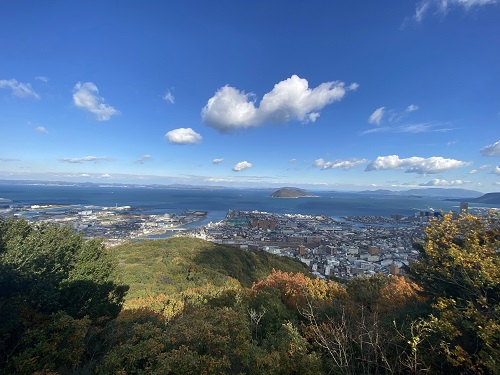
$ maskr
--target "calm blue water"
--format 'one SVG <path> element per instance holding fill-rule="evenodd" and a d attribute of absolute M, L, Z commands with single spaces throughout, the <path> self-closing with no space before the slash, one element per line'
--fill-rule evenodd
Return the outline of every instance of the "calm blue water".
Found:
<path fill-rule="evenodd" d="M 176 213 L 188 210 L 208 211 L 208 218 L 201 225 L 209 221 L 219 221 L 224 217 L 229 209 L 240 210 L 254 210 L 278 213 L 295 213 L 325 215 L 333 217 L 348 216 L 389 216 L 393 214 L 411 215 L 417 211 L 425 211 L 430 209 L 448 211 L 452 210 L 456 211 L 460 202 L 450 202 L 435 198 L 427 198 L 396 196 L 384 196 L 342 192 L 315 192 L 318 198 L 279 199 L 269 197 L 273 190 L 241 190 L 237 189 L 215 190 L 186 190 L 146 188 L 100 187 L 51 186 L 31 185 L 0 185 L 0 198 L 11 200 L 20 204 L 68 204 L 106 206 L 129 206 L 148 214 Z M 486 207 L 478 205 L 470 205 L 470 207 Z M 5 203 L 0 199 L 0 206 Z"/>

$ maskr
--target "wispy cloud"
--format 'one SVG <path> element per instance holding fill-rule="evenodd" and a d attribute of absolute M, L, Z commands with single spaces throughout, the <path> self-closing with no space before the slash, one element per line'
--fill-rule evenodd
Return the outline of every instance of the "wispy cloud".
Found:
<path fill-rule="evenodd" d="M 217 159 L 213 159 L 212 162 L 214 164 L 219 164 L 223 162 L 225 160 L 222 158 L 215 158 Z"/>
<path fill-rule="evenodd" d="M 394 131 L 400 133 L 414 133 L 435 132 L 445 132 L 453 130 L 452 128 L 445 127 L 441 124 L 419 123 L 413 124 L 406 124 L 395 128 Z"/>
<path fill-rule="evenodd" d="M 329 169 L 336 169 L 340 168 L 344 170 L 348 170 L 368 163 L 370 161 L 367 159 L 363 159 L 353 158 L 345 160 L 340 160 L 338 159 L 334 161 L 326 161 L 321 158 L 314 161 L 313 166 L 321 168 L 322 170 Z"/>
<path fill-rule="evenodd" d="M 42 76 L 36 76 L 35 79 L 36 80 L 40 81 L 44 83 L 47 83 L 49 81 L 48 77 Z"/>
<path fill-rule="evenodd" d="M 39 126 L 35 128 L 35 131 L 42 134 L 49 134 L 49 133 L 46 128 L 42 126 Z"/>
<path fill-rule="evenodd" d="M 419 133 L 438 132 L 447 132 L 455 129 L 447 127 L 446 124 L 436 123 L 438 124 L 430 123 L 415 123 L 413 124 L 405 124 L 397 126 L 390 126 L 378 127 L 366 130 L 360 133 L 362 135 L 377 133 L 408 133 L 415 134 Z"/>
<path fill-rule="evenodd" d="M 472 8 L 486 5 L 490 4 L 494 4 L 498 2 L 498 0 L 421 0 L 416 5 L 414 17 L 415 20 L 420 23 L 430 13 L 437 14 L 446 15 L 451 8 L 458 8 L 460 7 L 467 12 Z"/>
<path fill-rule="evenodd" d="M 151 159 L 151 155 L 146 155 L 148 154 L 144 155 L 143 155 L 136 160 L 136 163 L 140 164 L 144 164 L 147 160 Z"/>
<path fill-rule="evenodd" d="M 174 104 L 175 102 L 175 97 L 171 91 L 169 90 L 167 90 L 162 97 L 163 100 L 171 104 Z"/>
<path fill-rule="evenodd" d="M 470 163 L 453 159 L 438 157 L 431 157 L 427 158 L 419 157 L 401 158 L 397 155 L 392 155 L 388 156 L 380 156 L 366 167 L 365 171 L 391 170 L 400 169 L 404 169 L 406 173 L 429 174 L 434 174 L 444 172 L 451 169 L 462 167 L 470 165 Z"/>
<path fill-rule="evenodd" d="M 236 172 L 242 171 L 250 168 L 254 166 L 249 162 L 245 161 L 241 161 L 243 162 L 239 162 L 233 166 L 232 170 Z"/>
<path fill-rule="evenodd" d="M 470 181 L 458 180 L 452 180 L 450 181 L 442 179 L 435 179 L 431 180 L 426 183 L 419 184 L 419 186 L 454 186 L 463 185 L 469 183 L 470 183 Z"/>
<path fill-rule="evenodd" d="M 33 97 L 40 100 L 40 95 L 34 91 L 30 83 L 23 83 L 19 82 L 15 79 L 10 79 L 8 80 L 0 80 L 0 88 L 7 88 L 11 89 L 12 95 L 22 98 Z"/>
<path fill-rule="evenodd" d="M 170 131 L 165 134 L 165 137 L 170 143 L 182 145 L 191 144 L 199 144 L 202 140 L 202 136 L 194 131 L 192 128 L 179 128 Z"/>
<path fill-rule="evenodd" d="M 405 112 L 413 112 L 419 109 L 419 107 L 417 105 L 411 104 L 405 109 Z"/>
<path fill-rule="evenodd" d="M 105 99 L 98 96 L 99 91 L 96 85 L 91 82 L 85 82 L 83 83 L 79 82 L 74 86 L 73 93 L 73 102 L 77 107 L 88 111 L 94 115 L 98 121 L 108 121 L 112 116 L 120 114 L 118 110 L 111 106 L 104 103 Z"/>
<path fill-rule="evenodd" d="M 62 162 L 76 164 L 80 164 L 88 162 L 94 162 L 96 163 L 102 161 L 112 161 L 113 159 L 109 157 L 108 157 L 107 157 L 85 156 L 87 157 L 75 158 L 60 158 L 59 161 Z"/>
<path fill-rule="evenodd" d="M 233 179 L 224 178 L 218 177 L 208 177 L 204 179 L 206 182 L 217 183 L 223 183 L 221 182 L 228 183 L 236 182 L 239 180 Z"/>
<path fill-rule="evenodd" d="M 500 141 L 498 141 L 493 144 L 487 146 L 481 149 L 480 151 L 483 156 L 488 156 L 493 157 L 500 156 Z"/>
<path fill-rule="evenodd" d="M 0 162 L 11 162 L 20 161 L 20 159 L 4 158 L 0 158 Z"/>
<path fill-rule="evenodd" d="M 256 106 L 256 96 L 251 93 L 246 93 L 228 85 L 219 89 L 202 110 L 202 118 L 207 125 L 221 132 L 230 133 L 242 128 L 254 127 L 269 123 L 285 123 L 295 120 L 306 122 L 314 122 L 320 115 L 319 111 L 327 105 L 342 99 L 348 91 L 354 91 L 360 86 L 356 83 L 346 86 L 345 82 L 335 81 L 322 83 L 315 88 L 310 88 L 307 80 L 294 75 L 289 78 L 276 84 L 272 90 L 264 95 L 258 106 Z"/>
<path fill-rule="evenodd" d="M 420 108 L 414 104 L 410 104 L 402 111 L 397 111 L 393 109 L 387 109 L 386 107 L 382 107 L 378 108 L 369 116 L 368 121 L 370 124 L 379 125 L 382 123 L 384 118 L 388 116 L 388 122 L 394 123 L 399 121 L 410 113 L 418 110 Z"/>
<path fill-rule="evenodd" d="M 381 108 L 377 108 L 369 117 L 368 122 L 372 124 L 379 125 L 380 125 L 381 122 L 384 115 L 385 109 L 385 107 L 379 107 Z"/>

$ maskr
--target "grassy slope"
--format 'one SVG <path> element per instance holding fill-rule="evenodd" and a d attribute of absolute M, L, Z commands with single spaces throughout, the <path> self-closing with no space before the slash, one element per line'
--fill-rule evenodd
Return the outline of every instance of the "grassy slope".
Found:
<path fill-rule="evenodd" d="M 120 246 L 112 249 L 116 257 L 121 276 L 120 282 L 130 286 L 128 298 L 145 297 L 161 293 L 169 295 L 174 295 L 187 289 L 202 287 L 208 284 L 219 287 L 238 280 L 244 286 L 249 286 L 254 282 L 265 277 L 274 269 L 290 272 L 307 272 L 306 267 L 300 263 L 291 259 L 277 256 L 262 252 L 255 253 L 228 246 L 218 245 L 202 240 L 187 238 L 170 238 L 172 239 L 145 241 Z"/>

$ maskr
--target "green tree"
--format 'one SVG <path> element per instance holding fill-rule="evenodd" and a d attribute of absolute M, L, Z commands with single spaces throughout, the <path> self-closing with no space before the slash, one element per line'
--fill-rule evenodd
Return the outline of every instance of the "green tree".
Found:
<path fill-rule="evenodd" d="M 114 283 L 114 264 L 100 241 L 96 240 L 87 241 L 80 235 L 74 234 L 70 228 L 44 224 L 30 224 L 25 219 L 10 219 L 0 220 L 0 314 L 5 318 L 0 321 L 0 369 L 13 370 L 29 373 L 41 370 L 55 370 L 61 366 L 77 367 L 83 358 L 85 345 L 82 344 L 90 326 L 116 317 L 120 311 L 127 288 Z M 72 341 L 67 339 L 73 330 L 76 340 Z M 62 349 L 64 345 L 68 345 L 68 349 Z"/>

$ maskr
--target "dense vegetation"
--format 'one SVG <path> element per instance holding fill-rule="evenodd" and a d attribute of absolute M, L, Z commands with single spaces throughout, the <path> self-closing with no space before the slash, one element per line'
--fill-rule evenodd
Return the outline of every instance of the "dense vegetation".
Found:
<path fill-rule="evenodd" d="M 383 276 L 356 278 L 345 284 L 309 278 L 300 264 L 264 253 L 252 253 L 191 239 L 175 239 L 136 243 L 107 250 L 96 240 L 87 241 L 67 228 L 30 224 L 23 220 L 0 220 L 0 361 L 0 372 L 22 374 L 379 374 L 467 373 L 500 374 L 500 306 L 499 223 L 497 217 L 480 218 L 468 215 L 456 219 L 446 216 L 428 226 L 426 242 L 418 245 L 422 258 L 408 269 L 408 278 Z"/>
<path fill-rule="evenodd" d="M 290 198 L 309 197 L 314 197 L 313 195 L 302 189 L 294 188 L 281 188 L 271 194 L 271 197 L 276 198 Z"/>

